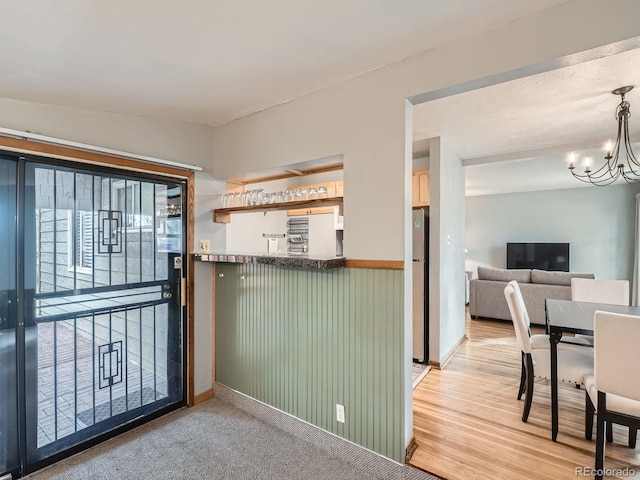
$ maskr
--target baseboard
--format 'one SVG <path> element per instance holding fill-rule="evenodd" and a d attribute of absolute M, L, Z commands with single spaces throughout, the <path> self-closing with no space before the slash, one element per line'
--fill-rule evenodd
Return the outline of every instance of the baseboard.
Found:
<path fill-rule="evenodd" d="M 216 398 L 230 404 L 295 437 L 300 441 L 305 441 L 350 464 L 367 472 L 373 476 L 396 480 L 436 480 L 436 477 L 408 465 L 403 465 L 383 456 L 289 414 L 221 384 L 215 383 Z"/>
<path fill-rule="evenodd" d="M 405 459 L 405 463 L 409 463 L 413 455 L 417 449 L 418 445 L 415 439 L 415 435 L 414 437 L 413 435 L 406 449 Z"/>
<path fill-rule="evenodd" d="M 457 350 L 467 338 L 465 334 L 443 358 L 440 362 L 434 361 L 428 361 L 428 365 L 434 368 L 439 369 L 443 369 L 453 356 Z"/>
<path fill-rule="evenodd" d="M 204 402 L 214 397 L 214 389 L 212 388 L 194 396 L 194 406 Z"/>

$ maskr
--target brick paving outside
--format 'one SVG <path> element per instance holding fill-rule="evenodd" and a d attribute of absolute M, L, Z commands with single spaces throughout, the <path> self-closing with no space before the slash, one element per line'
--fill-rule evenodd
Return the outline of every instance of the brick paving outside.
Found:
<path fill-rule="evenodd" d="M 145 405 L 153 400 L 153 395 L 141 399 L 140 392 L 154 392 L 154 370 L 142 367 L 134 360 L 140 357 L 134 354 L 124 355 L 123 366 L 126 373 L 121 382 L 111 387 L 99 389 L 98 372 L 98 345 L 95 346 L 95 366 L 94 361 L 92 340 L 86 337 L 86 333 L 78 331 L 74 338 L 74 330 L 73 321 L 38 323 L 38 448 L 71 434 L 93 424 L 93 413 L 94 401 L 96 408 L 96 422 L 105 419 L 104 411 L 116 415 L 140 406 L 142 400 Z M 161 375 L 156 375 L 156 394 L 158 399 L 167 395 L 167 380 Z M 113 412 L 99 406 L 111 403 L 114 407 Z"/>

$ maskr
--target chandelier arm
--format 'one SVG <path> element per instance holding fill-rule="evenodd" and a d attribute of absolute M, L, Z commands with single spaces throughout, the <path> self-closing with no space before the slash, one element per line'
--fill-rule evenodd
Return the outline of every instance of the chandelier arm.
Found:
<path fill-rule="evenodd" d="M 626 179 L 628 177 L 628 174 L 630 174 L 636 177 L 640 178 L 640 170 L 638 170 L 634 169 L 634 164 L 633 166 L 632 162 L 628 162 L 628 170 L 625 171 L 623 167 L 623 170 L 627 175 L 623 177 Z"/>
<path fill-rule="evenodd" d="M 629 131 L 628 122 L 625 122 L 624 139 L 626 152 L 627 154 L 627 159 L 630 166 L 631 162 L 635 164 L 636 166 L 640 167 L 640 163 L 633 152 L 630 139 Z"/>
<path fill-rule="evenodd" d="M 627 172 L 622 171 L 622 176 L 627 183 L 639 183 L 640 181 L 640 176 L 636 175 L 635 177 L 629 177 L 627 173 Z"/>
<path fill-rule="evenodd" d="M 612 184 L 619 178 L 621 174 L 621 170 L 617 170 L 616 174 L 611 176 L 610 178 L 601 179 L 602 177 L 594 179 L 589 178 L 594 185 L 599 186 L 607 186 Z"/>
<path fill-rule="evenodd" d="M 612 173 L 615 169 L 610 167 L 608 163 L 609 162 L 605 162 L 601 167 L 596 170 L 592 170 L 591 172 L 585 172 L 585 176 L 587 176 L 597 178 L 608 176 L 612 177 L 614 173 Z"/>
<path fill-rule="evenodd" d="M 640 181 L 640 171 L 633 170 L 632 168 L 629 168 L 629 170 L 623 170 L 623 178 L 629 182 L 629 180 L 638 179 L 636 180 Z"/>
<path fill-rule="evenodd" d="M 618 124 L 616 141 L 611 153 L 614 155 L 608 154 L 609 158 L 605 157 L 607 160 L 607 165 L 610 170 L 614 170 L 617 166 L 618 162 L 621 143 L 621 136 L 624 130 L 623 129 L 624 118 L 620 113 L 618 116 Z"/>
<path fill-rule="evenodd" d="M 590 175 L 577 174 L 572 170 L 571 172 L 574 177 L 579 180 L 585 183 L 592 184 L 598 186 L 605 186 L 609 185 L 617 180 L 620 176 L 620 172 L 618 170 L 615 176 L 612 175 L 610 178 L 602 178 L 607 176 L 605 175 L 601 175 L 597 177 Z"/>
<path fill-rule="evenodd" d="M 580 177 L 583 177 L 572 172 L 573 176 L 578 180 L 582 182 L 592 184 L 593 182 L 588 181 L 590 180 L 585 180 L 585 179 Z"/>

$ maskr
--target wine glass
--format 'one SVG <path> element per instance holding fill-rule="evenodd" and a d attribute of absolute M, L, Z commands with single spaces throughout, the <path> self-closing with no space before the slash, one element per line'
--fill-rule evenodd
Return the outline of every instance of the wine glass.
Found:
<path fill-rule="evenodd" d="M 312 187 L 311 186 L 308 190 L 308 198 L 309 200 L 313 200 L 318 198 L 318 193 L 316 188 Z"/>
<path fill-rule="evenodd" d="M 290 202 L 295 200 L 294 190 L 288 190 L 287 189 L 286 194 L 285 202 Z"/>
<path fill-rule="evenodd" d="M 319 186 L 317 190 L 318 196 L 318 198 L 327 198 L 328 196 L 327 188 L 324 186 Z"/>

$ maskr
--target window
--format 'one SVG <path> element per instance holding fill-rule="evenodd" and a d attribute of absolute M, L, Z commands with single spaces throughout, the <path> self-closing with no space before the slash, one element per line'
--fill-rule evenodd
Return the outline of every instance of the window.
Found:
<path fill-rule="evenodd" d="M 153 187 L 151 184 L 127 181 L 113 181 L 111 197 L 113 201 L 115 209 L 123 212 L 124 224 L 125 228 L 151 227 L 153 224 Z M 108 202 L 107 199 L 107 205 L 102 205 L 107 208 Z M 103 198 L 103 204 L 105 203 Z"/>
<path fill-rule="evenodd" d="M 93 213 L 89 211 L 77 211 L 74 218 L 73 211 L 68 211 L 69 227 L 68 231 L 69 235 L 68 249 L 69 265 L 70 269 L 75 267 L 79 272 L 81 269 L 90 274 L 93 267 Z"/>

